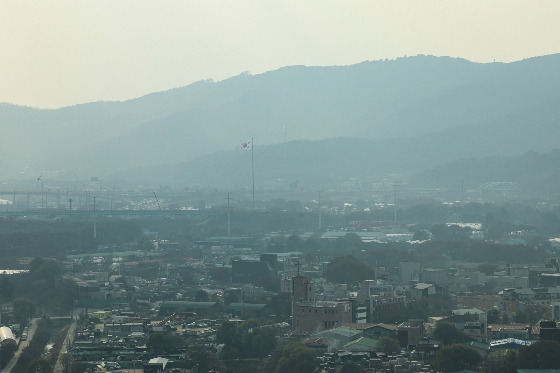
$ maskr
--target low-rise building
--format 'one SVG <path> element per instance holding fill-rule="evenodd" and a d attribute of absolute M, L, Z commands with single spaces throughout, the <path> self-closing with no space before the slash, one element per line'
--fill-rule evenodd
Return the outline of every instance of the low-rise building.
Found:
<path fill-rule="evenodd" d="M 401 323 L 398 327 L 398 339 L 402 347 L 403 346 L 415 346 L 421 341 L 424 336 L 424 324 L 423 320 L 408 320 L 410 321 Z"/>
<path fill-rule="evenodd" d="M 323 301 L 316 301 L 313 290 L 313 284 L 307 276 L 293 276 L 293 283 L 292 303 L 293 329 L 311 333 L 333 328 L 337 323 L 344 322 L 353 322 L 353 306 L 351 301 L 347 300 Z"/>
<path fill-rule="evenodd" d="M 449 291 L 445 288 L 441 286 L 435 284 L 425 283 L 418 283 L 413 285 L 410 290 L 411 300 L 419 300 L 425 298 L 435 298 L 440 299 L 449 297 Z"/>

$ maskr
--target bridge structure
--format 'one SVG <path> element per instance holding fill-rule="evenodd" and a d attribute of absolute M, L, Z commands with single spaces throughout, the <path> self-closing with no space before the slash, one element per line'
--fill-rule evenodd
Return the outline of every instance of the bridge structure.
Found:
<path fill-rule="evenodd" d="M 222 213 L 217 211 L 197 210 L 102 210 L 96 209 L 95 211 L 91 210 L 75 210 L 53 209 L 35 209 L 37 210 L 13 211 L 0 211 L 0 217 L 23 217 L 46 216 L 195 216 L 199 215 L 206 216 L 214 216 Z"/>

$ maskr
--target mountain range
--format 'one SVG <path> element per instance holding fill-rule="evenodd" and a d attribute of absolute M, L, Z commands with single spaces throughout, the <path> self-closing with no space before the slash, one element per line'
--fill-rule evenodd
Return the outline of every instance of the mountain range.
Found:
<path fill-rule="evenodd" d="M 122 102 L 97 102 L 50 110 L 0 104 L 0 125 L 3 140 L 0 149 L 0 172 L 3 178 L 34 179 L 40 175 L 51 179 L 72 180 L 97 176 L 103 179 L 151 185 L 246 187 L 252 172 L 251 151 L 240 151 L 239 144 L 252 139 L 255 179 L 258 187 L 273 187 L 297 184 L 315 187 L 335 186 L 351 178 L 367 183 L 395 177 L 405 179 L 453 161 L 496 156 L 514 156 L 530 151 L 548 152 L 557 147 L 560 136 L 560 55 L 550 55 L 509 63 L 475 63 L 462 59 L 421 55 L 382 61 L 367 61 L 356 65 L 324 67 L 291 66 L 257 75 L 242 74 L 219 82 L 204 81 Z"/>

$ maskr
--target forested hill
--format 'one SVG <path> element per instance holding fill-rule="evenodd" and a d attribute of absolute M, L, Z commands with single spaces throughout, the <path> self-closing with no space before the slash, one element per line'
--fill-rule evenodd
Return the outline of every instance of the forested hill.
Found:
<path fill-rule="evenodd" d="M 556 149 L 548 153 L 527 152 L 521 155 L 505 157 L 487 157 L 479 159 L 468 159 L 450 162 L 423 172 L 412 178 L 411 183 L 421 186 L 435 186 L 443 188 L 456 188 L 459 182 L 463 180 L 465 188 L 475 188 L 490 182 L 511 182 L 518 183 L 524 194 L 536 196 L 541 195 L 551 196 L 559 194 L 558 185 L 560 185 L 560 150 Z"/>
<path fill-rule="evenodd" d="M 205 81 L 123 102 L 99 102 L 51 110 L 44 110 L 0 104 L 0 121 L 3 143 L 0 149 L 0 171 L 4 177 L 34 178 L 42 174 L 54 178 L 77 179 L 94 175 L 104 177 L 133 169 L 157 170 L 160 166 L 188 162 L 198 157 L 196 167 L 205 162 L 204 173 L 188 172 L 202 182 L 214 182 L 207 174 L 219 174 L 223 169 L 208 170 L 219 150 L 228 159 L 241 142 L 253 138 L 263 152 L 271 145 L 298 140 L 317 141 L 343 137 L 369 142 L 376 152 L 364 154 L 359 160 L 362 166 L 376 166 L 379 159 L 387 158 L 386 169 L 406 169 L 411 161 L 422 169 L 456 159 L 504 154 L 517 154 L 531 150 L 548 151 L 555 147 L 560 131 L 557 120 L 560 116 L 560 55 L 550 55 L 516 62 L 483 64 L 447 57 L 420 56 L 381 61 L 371 61 L 349 66 L 317 67 L 293 66 L 257 75 L 244 74 L 219 82 Z M 287 177 L 293 182 L 297 181 L 297 173 L 302 173 L 298 163 L 292 165 L 295 175 Z M 165 184 L 175 178 L 173 174 L 167 174 L 155 184 Z M 332 153 L 342 156 L 345 149 L 333 148 Z M 366 168 L 362 168 L 355 173 L 363 173 Z"/>

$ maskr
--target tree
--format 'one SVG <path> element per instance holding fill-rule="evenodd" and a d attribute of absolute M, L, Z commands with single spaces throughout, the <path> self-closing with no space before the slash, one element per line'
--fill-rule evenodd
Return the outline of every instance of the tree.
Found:
<path fill-rule="evenodd" d="M 488 373 L 514 373 L 517 371 L 516 366 L 516 353 L 512 350 L 498 350 L 490 352 L 487 358 L 487 369 Z"/>
<path fill-rule="evenodd" d="M 42 280 L 46 282 L 50 287 L 54 287 L 54 282 L 57 277 L 62 273 L 62 266 L 57 262 L 53 260 L 40 258 L 35 258 L 30 264 L 30 269 L 29 273 L 31 277 L 32 281 L 37 281 Z"/>
<path fill-rule="evenodd" d="M 437 368 L 444 372 L 452 372 L 476 367 L 482 360 L 482 358 L 474 348 L 459 344 L 452 344 L 444 347 L 436 354 Z"/>
<path fill-rule="evenodd" d="M 496 216 L 490 212 L 486 214 L 482 226 L 485 231 L 485 239 L 490 240 L 495 240 L 499 239 L 513 231 L 515 228 L 514 224 L 508 221 L 510 218 L 509 213 L 506 209 L 502 207 Z"/>
<path fill-rule="evenodd" d="M 239 297 L 235 294 L 227 294 L 223 296 L 224 307 L 226 307 L 230 305 L 232 303 L 238 303 L 239 301 Z"/>
<path fill-rule="evenodd" d="M 487 312 L 487 318 L 488 324 L 494 324 L 499 323 L 500 314 L 499 310 L 495 308 Z"/>
<path fill-rule="evenodd" d="M 334 258 L 325 268 L 322 275 L 327 280 L 334 283 L 358 283 L 368 279 L 373 279 L 375 276 L 375 270 L 369 265 L 356 259 L 353 255 L 349 255 L 347 256 Z"/>
<path fill-rule="evenodd" d="M 517 369 L 554 369 L 560 367 L 560 343 L 556 341 L 546 340 L 542 340 L 529 346 L 522 347 L 519 351 L 517 358 Z"/>
<path fill-rule="evenodd" d="M 334 246 L 337 251 L 346 251 L 346 252 L 358 250 L 362 248 L 364 244 L 360 236 L 355 233 L 347 233 L 342 237 L 334 241 Z"/>
<path fill-rule="evenodd" d="M 11 299 L 13 295 L 13 285 L 8 278 L 8 276 L 7 276 L 0 279 L 0 296 L 4 298 L 6 300 Z"/>
<path fill-rule="evenodd" d="M 68 373 L 80 373 L 87 372 L 89 366 L 87 363 L 83 362 L 76 361 L 71 364 L 68 369 Z"/>
<path fill-rule="evenodd" d="M 349 362 L 344 363 L 342 367 L 338 370 L 337 369 L 337 373 L 361 373 L 365 370 L 364 369 L 362 365 L 356 362 L 352 361 L 347 361 Z"/>
<path fill-rule="evenodd" d="M 17 350 L 17 346 L 12 346 L 12 348 L 5 348 L 9 346 L 8 344 L 8 346 L 1 348 L 0 349 L 0 366 L 4 366 L 9 362 L 13 355 L 15 349 L 16 350 Z"/>
<path fill-rule="evenodd" d="M 377 342 L 377 346 L 376 346 L 378 350 L 387 353 L 396 353 L 400 351 L 400 343 L 395 339 L 388 337 L 381 337 Z"/>
<path fill-rule="evenodd" d="M 152 251 L 155 249 L 155 245 L 154 244 L 151 240 L 144 236 L 143 236 L 137 240 L 137 249 L 141 251 Z"/>
<path fill-rule="evenodd" d="M 231 322 L 227 321 L 222 323 L 218 329 L 216 336 L 216 342 L 220 344 L 224 344 L 228 347 L 237 346 L 239 343 L 236 326 Z"/>
<path fill-rule="evenodd" d="M 472 229 L 468 227 L 461 227 L 457 225 L 453 224 L 449 225 L 445 224 L 436 224 L 432 227 L 431 232 L 435 239 L 441 240 L 460 241 L 467 241 L 472 233 Z"/>
<path fill-rule="evenodd" d="M 185 343 L 184 339 L 177 335 L 176 334 L 159 332 L 151 333 L 145 347 L 157 354 L 164 353 L 172 353 L 177 351 L 184 347 Z"/>
<path fill-rule="evenodd" d="M 413 236 L 413 240 L 416 241 L 424 241 L 429 239 L 429 235 L 427 231 L 425 230 L 420 230 L 416 232 L 415 232 Z"/>
<path fill-rule="evenodd" d="M 53 369 L 48 360 L 41 358 L 32 361 L 28 364 L 26 369 L 26 373 L 51 373 Z"/>
<path fill-rule="evenodd" d="M 524 311 L 519 311 L 515 314 L 513 318 L 514 322 L 519 323 L 528 323 L 533 325 L 537 323 L 541 319 L 543 318 L 547 311 L 547 309 L 541 306 L 532 305 L 523 310 Z"/>
<path fill-rule="evenodd" d="M 266 357 L 276 346 L 276 329 L 272 326 L 258 326 L 241 332 L 240 331 L 241 347 L 241 355 L 247 357 Z"/>
<path fill-rule="evenodd" d="M 252 318 L 241 324 L 237 327 L 232 322 L 224 322 L 218 330 L 216 337 L 216 342 L 225 344 L 225 354 L 231 357 L 263 357 L 268 355 L 276 346 L 276 329 L 271 325 L 263 325 L 256 319 Z"/>
<path fill-rule="evenodd" d="M 34 302 L 26 298 L 16 298 L 12 304 L 14 312 L 16 319 L 22 323 L 27 322 L 35 313 L 36 307 Z"/>
<path fill-rule="evenodd" d="M 297 235 L 290 235 L 286 241 L 286 250 L 289 251 L 300 251 L 300 250 L 303 245 L 303 240 Z"/>
<path fill-rule="evenodd" d="M 477 267 L 477 269 L 478 271 L 483 273 L 487 276 L 492 276 L 498 267 L 498 265 L 491 263 L 480 263 Z"/>
<path fill-rule="evenodd" d="M 456 328 L 453 324 L 444 322 L 437 323 L 433 332 L 433 335 L 435 339 L 441 342 L 444 346 L 459 343 L 465 341 L 466 337 L 463 332 Z"/>
<path fill-rule="evenodd" d="M 197 347 L 189 351 L 189 355 L 190 359 L 194 361 L 198 366 L 199 369 L 203 371 L 208 371 L 219 368 L 219 362 L 215 355 L 207 351 L 202 347 Z"/>
<path fill-rule="evenodd" d="M 203 290 L 198 290 L 195 295 L 195 301 L 198 302 L 208 302 L 209 300 L 209 296 L 207 292 Z"/>
<path fill-rule="evenodd" d="M 269 363 L 268 371 L 278 373 L 309 373 L 313 371 L 315 367 L 315 351 L 312 349 L 299 342 L 290 342 L 290 343 L 278 346 L 273 352 Z"/>

